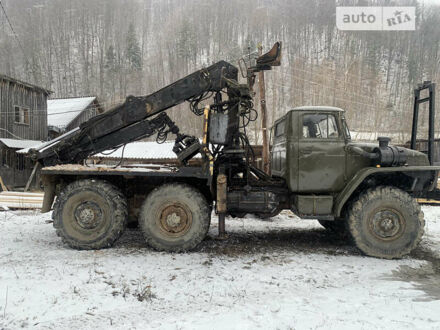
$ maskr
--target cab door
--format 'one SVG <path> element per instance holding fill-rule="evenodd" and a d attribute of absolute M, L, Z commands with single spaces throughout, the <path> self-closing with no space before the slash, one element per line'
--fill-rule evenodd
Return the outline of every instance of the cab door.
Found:
<path fill-rule="evenodd" d="M 340 128 L 339 119 L 339 114 L 334 112 L 304 112 L 299 118 L 298 169 L 298 188 L 299 192 L 319 193 L 338 192 L 343 189 L 345 182 L 346 161 L 345 148 L 345 139 Z"/>
<path fill-rule="evenodd" d="M 272 130 L 271 135 L 272 144 L 271 149 L 271 170 L 272 174 L 276 176 L 285 177 L 286 173 L 286 154 L 287 150 L 286 131 L 286 115 L 276 122 Z"/>

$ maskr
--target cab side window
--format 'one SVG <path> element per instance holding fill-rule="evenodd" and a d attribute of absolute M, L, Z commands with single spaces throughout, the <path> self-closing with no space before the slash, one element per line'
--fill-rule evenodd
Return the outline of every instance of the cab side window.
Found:
<path fill-rule="evenodd" d="M 303 117 L 303 138 L 333 139 L 339 137 L 339 134 L 335 116 L 332 114 L 305 114 Z"/>
<path fill-rule="evenodd" d="M 281 121 L 275 126 L 275 133 L 274 131 L 275 138 L 278 138 L 284 135 L 285 131 L 285 124 L 286 120 L 285 119 Z"/>

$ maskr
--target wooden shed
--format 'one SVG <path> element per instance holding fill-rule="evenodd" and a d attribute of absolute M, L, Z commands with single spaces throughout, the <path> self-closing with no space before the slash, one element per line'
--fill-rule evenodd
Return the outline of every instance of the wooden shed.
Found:
<path fill-rule="evenodd" d="M 94 95 L 89 97 L 60 98 L 48 100 L 47 112 L 48 120 L 48 134 L 50 139 L 54 139 L 60 135 L 77 127 L 82 123 L 102 112 L 103 112 L 103 109 Z"/>
<path fill-rule="evenodd" d="M 24 139 L 33 140 L 47 140 L 47 98 L 51 91 L 4 75 L 0 74 L 0 138 Z"/>
<path fill-rule="evenodd" d="M 47 139 L 47 99 L 51 91 L 41 87 L 28 83 L 0 74 L 0 177 L 5 185 L 11 188 L 24 187 L 33 169 L 34 165 L 31 160 L 23 155 L 16 153 L 20 149 L 30 147 L 40 143 Z"/>

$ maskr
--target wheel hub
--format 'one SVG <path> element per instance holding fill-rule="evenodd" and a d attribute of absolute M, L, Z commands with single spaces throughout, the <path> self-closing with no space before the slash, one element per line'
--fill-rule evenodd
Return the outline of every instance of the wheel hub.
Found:
<path fill-rule="evenodd" d="M 93 229 L 99 226 L 103 219 L 103 214 L 101 209 L 96 203 L 88 201 L 80 204 L 76 208 L 74 213 L 75 219 L 79 226 L 85 229 Z"/>
<path fill-rule="evenodd" d="M 171 236 L 178 236 L 182 235 L 188 231 L 191 225 L 192 221 L 191 213 L 185 206 L 178 204 L 172 204 L 163 208 L 160 214 L 160 225 L 162 230 L 166 233 Z"/>
<path fill-rule="evenodd" d="M 382 239 L 395 239 L 400 236 L 403 228 L 403 223 L 402 216 L 397 212 L 393 210 L 383 210 L 376 213 L 370 222 L 373 233 L 378 237 Z"/>
<path fill-rule="evenodd" d="M 175 213 L 173 213 L 168 215 L 166 221 L 168 226 L 174 228 L 179 226 L 181 222 L 180 219 L 182 218 Z"/>

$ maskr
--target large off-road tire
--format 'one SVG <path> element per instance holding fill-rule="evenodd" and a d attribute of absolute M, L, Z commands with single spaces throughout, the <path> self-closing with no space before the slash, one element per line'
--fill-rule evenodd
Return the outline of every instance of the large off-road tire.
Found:
<path fill-rule="evenodd" d="M 359 196 L 352 204 L 348 211 L 348 225 L 350 233 L 357 247 L 365 254 L 371 256 L 390 259 L 399 258 L 409 253 L 419 244 L 424 232 L 424 222 L 423 213 L 418 202 L 407 193 L 397 188 L 386 186 L 380 186 L 368 190 Z"/>
<path fill-rule="evenodd" d="M 332 221 L 322 220 L 318 220 L 319 223 L 327 230 L 332 233 L 339 234 L 337 235 L 345 236 L 348 234 L 348 230 L 347 226 L 346 221 L 345 219 L 336 219 Z"/>
<path fill-rule="evenodd" d="M 61 237 L 63 241 L 71 247 L 77 249 L 98 249 L 110 247 L 121 235 L 126 227 L 128 214 L 127 209 L 127 203 L 124 196 L 117 187 L 105 181 L 90 179 L 86 179 L 73 182 L 66 186 L 57 197 L 52 216 L 53 220 L 53 224 L 56 229 L 57 235 Z"/>
<path fill-rule="evenodd" d="M 211 210 L 204 196 L 196 189 L 191 186 L 184 184 L 177 184 L 176 183 L 162 185 L 154 190 L 148 195 L 143 204 L 139 216 L 139 224 L 143 232 L 145 239 L 149 245 L 158 250 L 163 251 L 178 252 L 190 250 L 196 247 L 205 237 L 209 229 Z"/>

